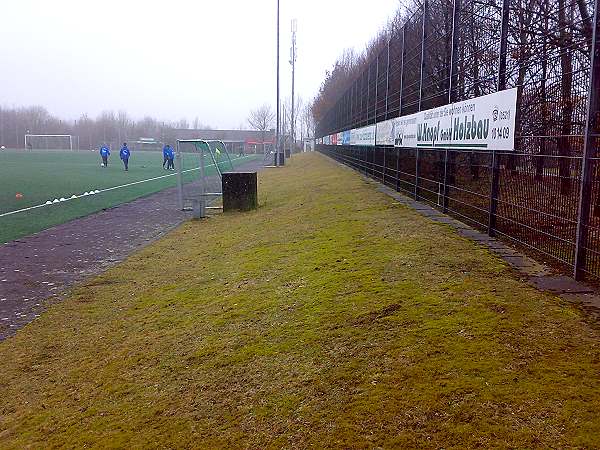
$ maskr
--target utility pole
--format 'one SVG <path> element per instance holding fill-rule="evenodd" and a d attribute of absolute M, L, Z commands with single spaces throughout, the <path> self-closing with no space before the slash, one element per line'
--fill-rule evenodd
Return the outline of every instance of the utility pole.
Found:
<path fill-rule="evenodd" d="M 277 81 L 276 110 L 277 110 L 276 125 L 276 138 L 275 161 L 275 166 L 279 166 L 280 140 L 280 76 L 280 57 L 279 53 L 280 45 L 279 27 L 280 11 L 280 0 L 277 0 L 277 40 L 276 38 L 277 46 L 277 64 L 276 62 L 277 72 L 276 77 Z"/>
<path fill-rule="evenodd" d="M 295 146 L 295 83 L 295 73 L 296 51 L 296 43 L 297 21 L 296 19 L 293 19 L 291 23 L 292 38 L 291 55 L 290 63 L 292 66 L 292 93 L 291 116 L 291 139 L 290 156 L 291 156 Z"/>

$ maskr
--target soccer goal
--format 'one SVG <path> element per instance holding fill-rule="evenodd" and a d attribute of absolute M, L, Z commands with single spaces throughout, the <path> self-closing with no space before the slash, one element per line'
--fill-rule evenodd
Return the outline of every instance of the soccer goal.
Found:
<path fill-rule="evenodd" d="M 73 142 L 72 135 L 60 135 L 38 134 L 25 134 L 25 148 L 28 150 L 73 150 Z"/>

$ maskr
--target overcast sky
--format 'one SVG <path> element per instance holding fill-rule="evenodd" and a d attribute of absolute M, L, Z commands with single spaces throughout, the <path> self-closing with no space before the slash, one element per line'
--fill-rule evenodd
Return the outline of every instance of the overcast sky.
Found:
<path fill-rule="evenodd" d="M 162 120 L 199 119 L 202 123 L 221 128 L 234 128 L 245 125 L 249 110 L 264 103 L 275 104 L 276 0 L 3 0 L 0 28 L 0 106 L 41 105 L 60 117 L 74 119 L 84 112 L 94 117 L 104 110 L 125 110 L 136 119 L 149 115 Z M 281 79 L 282 97 L 290 96 L 291 72 L 288 61 L 291 40 L 290 22 L 293 17 L 298 19 L 296 85 L 298 94 L 307 99 L 314 97 L 326 72 L 345 47 L 361 50 L 396 11 L 399 0 L 281 0 Z"/>

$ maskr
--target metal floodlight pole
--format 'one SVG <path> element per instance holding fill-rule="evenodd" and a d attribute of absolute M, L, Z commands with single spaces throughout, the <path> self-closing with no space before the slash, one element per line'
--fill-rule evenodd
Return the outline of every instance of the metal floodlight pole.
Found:
<path fill-rule="evenodd" d="M 276 137 L 275 160 L 275 166 L 279 166 L 280 137 L 280 79 L 279 74 L 280 60 L 279 49 L 280 45 L 279 36 L 279 29 L 280 7 L 280 2 L 281 1 L 277 0 L 277 21 L 276 56 L 276 72 L 277 70 L 276 77 L 277 90 L 276 99 Z"/>
<path fill-rule="evenodd" d="M 296 39 L 297 23 L 296 19 L 293 19 L 291 27 L 292 29 L 292 37 L 291 58 L 290 62 L 292 66 L 292 94 L 291 117 L 291 139 L 292 141 L 290 151 L 290 156 L 292 155 L 293 149 L 295 145 L 295 126 L 294 122 L 295 116 L 295 73 L 296 51 Z"/>

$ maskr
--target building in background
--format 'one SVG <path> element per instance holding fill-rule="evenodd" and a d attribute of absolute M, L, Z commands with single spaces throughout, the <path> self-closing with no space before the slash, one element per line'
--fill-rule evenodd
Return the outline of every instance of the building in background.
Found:
<path fill-rule="evenodd" d="M 174 132 L 176 140 L 191 139 L 218 140 L 223 141 L 227 149 L 230 154 L 239 154 L 243 151 L 244 154 L 262 154 L 263 152 L 270 153 L 274 147 L 275 137 L 276 133 L 274 129 L 268 131 L 250 130 L 222 130 L 210 129 L 206 130 L 196 129 L 176 129 Z"/>

